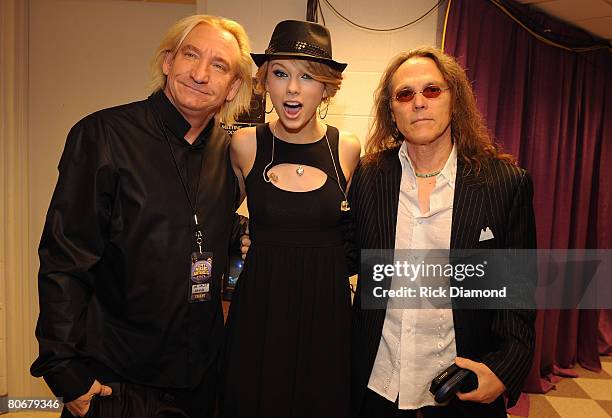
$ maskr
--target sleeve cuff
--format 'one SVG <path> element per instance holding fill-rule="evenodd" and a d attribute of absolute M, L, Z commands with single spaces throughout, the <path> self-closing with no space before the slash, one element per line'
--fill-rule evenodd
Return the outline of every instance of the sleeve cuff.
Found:
<path fill-rule="evenodd" d="M 44 379 L 55 396 L 62 397 L 64 403 L 72 401 L 88 392 L 92 385 L 95 379 L 92 375 L 88 367 L 81 361 L 71 361 L 66 368 L 59 372 L 43 376 Z"/>
<path fill-rule="evenodd" d="M 498 378 L 506 386 L 506 394 L 508 399 L 507 406 L 508 408 L 514 406 L 518 400 L 520 396 L 525 373 L 516 374 L 511 371 L 507 371 L 506 369 L 509 364 L 505 364 L 505 362 L 495 357 L 494 353 L 484 356 L 482 361 Z M 516 368 L 512 369 L 516 372 Z"/>

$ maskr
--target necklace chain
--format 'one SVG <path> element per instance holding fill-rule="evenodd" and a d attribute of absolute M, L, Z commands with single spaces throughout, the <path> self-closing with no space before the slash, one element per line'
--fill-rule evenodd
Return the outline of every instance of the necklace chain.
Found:
<path fill-rule="evenodd" d="M 415 176 L 419 178 L 429 178 L 434 177 L 441 173 L 442 170 L 436 170 L 438 171 L 427 173 L 416 173 L 415 171 Z"/>

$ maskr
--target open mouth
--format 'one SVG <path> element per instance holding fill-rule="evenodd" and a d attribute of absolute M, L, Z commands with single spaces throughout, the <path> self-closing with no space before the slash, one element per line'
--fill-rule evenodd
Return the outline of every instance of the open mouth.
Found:
<path fill-rule="evenodd" d="M 285 109 L 286 114 L 290 116 L 294 116 L 298 114 L 303 106 L 301 103 L 297 102 L 290 102 L 288 101 L 283 103 L 284 111 Z"/>

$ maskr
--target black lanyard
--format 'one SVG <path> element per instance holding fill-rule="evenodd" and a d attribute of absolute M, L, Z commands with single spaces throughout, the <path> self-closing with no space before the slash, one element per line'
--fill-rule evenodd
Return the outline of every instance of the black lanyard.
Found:
<path fill-rule="evenodd" d="M 202 251 L 203 235 L 198 222 L 197 211 L 199 188 L 200 180 L 204 162 L 204 156 L 202 155 L 200 168 L 196 185 L 195 200 L 195 204 L 193 203 L 185 180 L 183 177 L 180 169 L 173 149 L 162 119 L 158 115 L 156 110 L 154 110 L 159 120 L 162 132 L 170 150 L 173 161 L 188 202 L 192 211 L 196 232 L 196 243 L 198 246 L 200 254 Z"/>

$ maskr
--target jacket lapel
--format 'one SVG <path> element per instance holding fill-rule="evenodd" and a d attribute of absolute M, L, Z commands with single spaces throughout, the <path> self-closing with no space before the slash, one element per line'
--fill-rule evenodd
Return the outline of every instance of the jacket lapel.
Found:
<path fill-rule="evenodd" d="M 454 257 L 452 250 L 457 250 L 477 248 L 479 241 L 481 226 L 485 218 L 484 201 L 484 186 L 486 181 L 483 174 L 477 175 L 472 171 L 458 158 L 457 165 L 457 174 L 455 184 L 455 194 L 453 204 L 453 213 L 451 229 L 450 255 L 451 261 Z M 468 356 L 471 352 L 470 325 L 478 311 L 461 309 L 453 298 L 453 317 L 455 332 L 457 354 L 461 356 Z"/>
<path fill-rule="evenodd" d="M 377 174 L 375 186 L 376 197 L 377 203 L 376 208 L 377 212 L 376 217 L 378 225 L 378 230 L 380 234 L 380 244 L 382 249 L 393 249 L 395 246 L 395 236 L 396 232 L 399 191 L 401 179 L 401 165 L 397 153 L 390 153 L 387 159 L 381 161 L 381 167 Z"/>
<path fill-rule="evenodd" d="M 458 158 L 457 167 L 457 175 L 455 185 L 455 193 L 453 205 L 453 213 L 452 220 L 450 249 L 468 249 L 477 247 L 485 215 L 484 206 L 484 187 L 486 180 L 484 174 L 477 174 L 472 170 L 462 161 Z"/>

